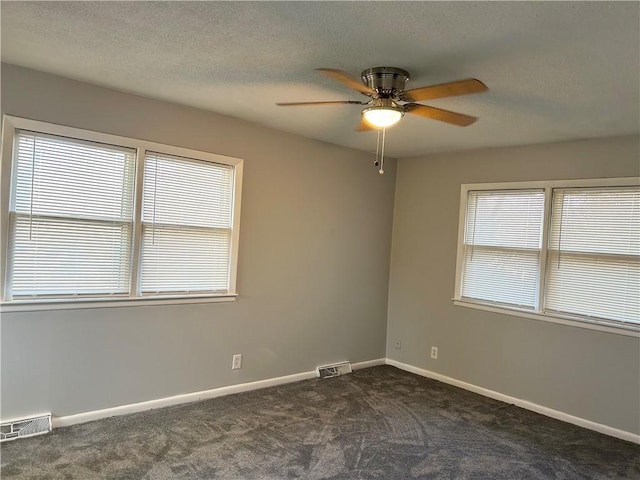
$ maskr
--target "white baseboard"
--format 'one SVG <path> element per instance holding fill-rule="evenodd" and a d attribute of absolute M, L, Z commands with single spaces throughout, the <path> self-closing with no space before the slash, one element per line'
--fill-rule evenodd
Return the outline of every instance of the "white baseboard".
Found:
<path fill-rule="evenodd" d="M 372 367 L 375 366 L 385 365 L 388 359 L 384 358 L 378 358 L 380 359 L 375 359 L 373 360 L 355 363 L 352 364 L 352 369 L 355 370 Z"/>
<path fill-rule="evenodd" d="M 138 412 L 208 399 L 295 382 L 317 377 L 315 370 L 290 375 L 207 390 L 125 405 L 64 416 L 52 417 L 52 428 L 64 427 L 110 417 Z M 355 370 L 385 364 L 386 358 L 381 358 L 352 364 L 352 369 Z"/>
<path fill-rule="evenodd" d="M 387 358 L 385 363 L 387 364 L 418 375 L 436 380 L 491 398 L 511 404 L 556 419 L 601 433 L 635 443 L 640 445 L 640 435 L 611 427 L 578 417 L 531 402 L 513 397 L 450 377 Z"/>
<path fill-rule="evenodd" d="M 52 417 L 52 423 L 53 428 L 63 427 L 110 417 L 203 400 L 295 382 L 316 377 L 316 371 L 308 371 L 295 374 L 279 377 L 174 396 L 142 402 L 64 416 Z M 573 424 L 611 436 L 635 443 L 640 445 L 640 435 L 611 427 L 507 395 L 434 372 L 390 359 L 386 358 L 381 358 L 352 364 L 354 370 L 387 364 L 418 375 L 436 380 L 491 398 L 511 404 L 553 418 Z"/>

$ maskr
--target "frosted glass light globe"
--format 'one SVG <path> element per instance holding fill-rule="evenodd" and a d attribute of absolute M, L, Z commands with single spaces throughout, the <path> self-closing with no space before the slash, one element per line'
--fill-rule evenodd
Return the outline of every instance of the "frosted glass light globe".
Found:
<path fill-rule="evenodd" d="M 399 121 L 402 117 L 403 113 L 400 109 L 385 107 L 371 107 L 363 110 L 362 113 L 365 121 L 376 128 L 385 128 L 393 125 Z"/>

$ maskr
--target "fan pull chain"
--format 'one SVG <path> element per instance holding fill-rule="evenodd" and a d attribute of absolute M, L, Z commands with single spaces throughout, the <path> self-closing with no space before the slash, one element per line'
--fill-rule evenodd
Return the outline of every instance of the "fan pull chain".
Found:
<path fill-rule="evenodd" d="M 386 128 L 381 128 L 383 129 L 377 131 L 376 154 L 374 164 L 375 167 L 380 166 L 379 173 L 384 175 L 384 155 L 386 132 Z"/>
<path fill-rule="evenodd" d="M 379 159 L 380 143 L 381 136 L 380 134 L 380 130 L 377 130 L 376 152 L 375 156 L 374 165 L 376 167 L 380 165 Z"/>
<path fill-rule="evenodd" d="M 380 165 L 379 174 L 384 174 L 384 158 L 385 144 L 386 132 L 386 128 L 382 128 L 382 141 L 381 150 Z"/>

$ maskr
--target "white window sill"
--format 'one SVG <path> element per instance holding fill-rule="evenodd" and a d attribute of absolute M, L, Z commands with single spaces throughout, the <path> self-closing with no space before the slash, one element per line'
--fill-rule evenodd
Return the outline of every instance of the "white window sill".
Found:
<path fill-rule="evenodd" d="M 569 317 L 554 316 L 549 314 L 543 314 L 526 310 L 473 302 L 454 298 L 453 301 L 454 305 L 468 308 L 472 308 L 496 313 L 526 318 L 541 321 L 587 329 L 601 331 L 609 333 L 640 338 L 640 326 L 620 324 L 608 324 L 604 321 L 600 322 L 584 319 L 577 319 Z"/>
<path fill-rule="evenodd" d="M 36 301 L 28 300 L 7 302 L 0 304 L 0 309 L 1 313 L 36 311 L 82 309 L 149 306 L 191 304 L 235 302 L 238 294 L 225 294 L 223 295 L 181 296 L 163 297 L 116 298 L 112 299 L 104 299 L 104 298 L 88 300 L 89 299 L 75 300 L 66 299 L 56 300 L 42 300 Z"/>

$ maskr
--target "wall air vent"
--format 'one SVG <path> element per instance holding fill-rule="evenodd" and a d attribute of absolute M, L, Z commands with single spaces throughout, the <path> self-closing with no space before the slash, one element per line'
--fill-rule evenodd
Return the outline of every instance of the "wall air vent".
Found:
<path fill-rule="evenodd" d="M 342 375 L 347 374 L 352 372 L 351 362 L 342 362 L 329 365 L 319 366 L 316 369 L 317 376 L 321 378 L 328 378 Z"/>
<path fill-rule="evenodd" d="M 50 432 L 52 428 L 51 419 L 51 413 L 34 417 L 0 423 L 0 442 L 26 437 L 38 435 Z"/>

